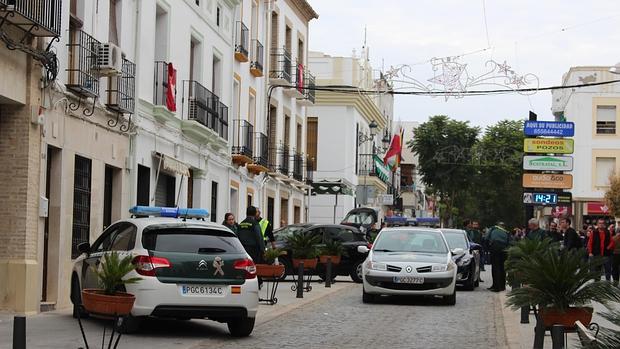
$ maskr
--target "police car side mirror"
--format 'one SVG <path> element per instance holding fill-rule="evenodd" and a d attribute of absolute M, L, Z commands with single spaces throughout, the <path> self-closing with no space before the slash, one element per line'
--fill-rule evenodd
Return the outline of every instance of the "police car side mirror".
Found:
<path fill-rule="evenodd" d="M 370 250 L 367 246 L 361 245 L 357 247 L 357 251 L 360 253 L 365 254 L 369 252 Z"/>
<path fill-rule="evenodd" d="M 80 253 L 89 254 L 91 250 L 90 248 L 90 244 L 86 242 L 82 243 L 80 243 L 77 247 L 77 248 Z"/>
<path fill-rule="evenodd" d="M 456 248 L 451 251 L 451 252 L 453 256 L 457 256 L 462 255 L 466 252 L 461 248 Z"/>

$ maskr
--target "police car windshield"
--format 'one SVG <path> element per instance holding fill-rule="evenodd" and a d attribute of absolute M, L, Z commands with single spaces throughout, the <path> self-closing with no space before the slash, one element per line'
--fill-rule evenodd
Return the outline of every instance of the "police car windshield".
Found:
<path fill-rule="evenodd" d="M 244 249 L 238 239 L 227 232 L 209 229 L 201 229 L 168 228 L 144 231 L 142 239 L 142 243 L 145 249 L 153 251 L 166 252 L 174 252 L 204 254 L 213 253 L 243 253 Z"/>

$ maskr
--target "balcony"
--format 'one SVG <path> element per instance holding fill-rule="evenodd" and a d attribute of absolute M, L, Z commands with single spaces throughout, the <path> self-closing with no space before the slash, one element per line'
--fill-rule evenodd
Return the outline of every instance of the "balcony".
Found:
<path fill-rule="evenodd" d="M 255 38 L 252 42 L 251 58 L 250 69 L 250 73 L 255 77 L 261 77 L 264 75 L 263 70 L 264 48 L 260 41 Z"/>
<path fill-rule="evenodd" d="M 305 77 L 304 98 L 297 100 L 297 103 L 304 106 L 310 106 L 314 105 L 315 101 L 315 95 L 316 91 L 314 89 L 316 85 L 315 82 L 315 78 L 310 72 L 306 70 Z"/>
<path fill-rule="evenodd" d="M 270 167 L 273 172 L 270 172 L 270 174 L 280 178 L 285 179 L 289 178 L 290 154 L 289 145 L 281 143 L 277 148 L 271 148 L 270 155 Z"/>
<path fill-rule="evenodd" d="M 390 170 L 386 167 L 378 156 L 374 154 L 359 154 L 358 157 L 358 167 L 357 176 L 375 176 L 380 179 L 383 183 L 389 184 L 390 180 Z"/>
<path fill-rule="evenodd" d="M 290 97 L 297 98 L 303 98 L 305 90 L 304 88 L 305 78 L 305 68 L 302 63 L 296 62 L 294 70 L 295 74 L 294 78 L 293 87 L 284 89 L 284 94 Z"/>
<path fill-rule="evenodd" d="M 303 170 L 304 166 L 304 158 L 303 154 L 294 151 L 292 158 L 293 158 L 293 168 L 292 175 L 293 179 L 299 182 L 303 182 L 304 176 Z"/>
<path fill-rule="evenodd" d="M 91 97 L 96 98 L 99 94 L 99 79 L 97 71 L 97 55 L 100 42 L 95 39 L 84 31 L 69 31 L 69 43 L 67 44 L 69 56 L 69 62 L 67 71 L 68 73 L 68 83 L 64 85 L 69 90 L 81 97 Z"/>
<path fill-rule="evenodd" d="M 249 31 L 247 27 L 243 22 L 237 21 L 236 25 L 235 48 L 235 58 L 240 62 L 248 62 L 248 58 L 249 56 L 248 52 L 249 46 Z"/>
<path fill-rule="evenodd" d="M 243 166 L 247 164 L 252 163 L 253 159 L 254 132 L 254 128 L 252 124 L 245 120 L 238 119 L 233 121 L 233 135 L 232 158 L 233 163 L 240 166 Z"/>
<path fill-rule="evenodd" d="M 292 66 L 292 62 L 290 53 L 284 48 L 278 49 L 275 48 L 271 50 L 270 63 L 270 84 L 275 85 L 290 85 L 292 82 L 291 72 Z"/>
<path fill-rule="evenodd" d="M 314 170 L 315 172 L 314 163 L 314 159 L 313 161 L 310 157 L 306 158 L 306 170 L 305 183 L 310 186 L 313 182 Z"/>
<path fill-rule="evenodd" d="M 0 0 L 0 28 L 7 22 L 21 29 L 28 34 L 39 37 L 56 37 L 60 36 L 61 20 L 61 0 Z"/>
<path fill-rule="evenodd" d="M 120 114 L 134 114 L 135 106 L 135 84 L 136 64 L 124 58 L 122 60 L 122 70 L 121 75 L 110 77 L 108 86 L 107 95 L 108 99 L 107 99 L 106 107 Z"/>
<path fill-rule="evenodd" d="M 216 135 L 222 139 L 227 140 L 228 128 L 228 108 L 218 100 L 220 98 L 198 82 L 193 80 L 184 80 L 183 85 L 182 119 L 196 122 L 208 129 L 211 134 Z M 210 137 L 200 130 L 189 127 L 184 127 L 184 131 L 202 139 Z"/>
<path fill-rule="evenodd" d="M 259 132 L 255 132 L 255 146 L 254 151 L 253 164 L 247 164 L 248 171 L 257 175 L 263 172 L 269 172 L 269 140 L 266 134 Z"/>

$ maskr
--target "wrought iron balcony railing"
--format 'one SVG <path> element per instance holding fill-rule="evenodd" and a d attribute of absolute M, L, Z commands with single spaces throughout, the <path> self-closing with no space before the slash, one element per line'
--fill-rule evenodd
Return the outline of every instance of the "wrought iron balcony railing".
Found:
<path fill-rule="evenodd" d="M 122 70 L 121 75 L 109 77 L 109 84 L 107 92 L 108 98 L 106 105 L 108 108 L 122 114 L 134 114 L 135 106 L 135 84 L 136 64 L 124 58 L 122 60 Z"/>
<path fill-rule="evenodd" d="M 314 104 L 315 102 L 315 96 L 316 92 L 314 88 L 315 88 L 316 84 L 315 83 L 315 77 L 310 72 L 306 71 L 305 86 L 306 86 L 305 91 L 305 97 L 310 103 Z"/>
<path fill-rule="evenodd" d="M 73 92 L 81 96 L 88 97 L 97 97 L 99 94 L 99 78 L 97 70 L 97 58 L 100 42 L 85 32 L 83 31 L 68 31 L 69 35 L 69 43 L 67 44 L 69 56 L 69 62 L 67 70 L 68 74 L 68 82 L 65 86 Z"/>
<path fill-rule="evenodd" d="M 235 48 L 235 58 L 242 62 L 247 62 L 249 57 L 248 53 L 249 45 L 249 31 L 246 25 L 242 21 L 237 21 L 236 25 Z"/>
<path fill-rule="evenodd" d="M 256 39 L 252 40 L 251 60 L 250 67 L 251 71 L 254 76 L 262 76 L 263 74 L 264 47 L 260 41 Z"/>
<path fill-rule="evenodd" d="M 357 176 L 375 176 L 377 172 L 374 158 L 374 154 L 359 154 L 358 157 L 358 170 Z"/>
<path fill-rule="evenodd" d="M 314 171 L 315 171 L 314 166 L 314 161 L 308 157 L 306 159 L 305 165 L 306 173 L 305 180 L 306 184 L 310 184 L 313 183 Z"/>
<path fill-rule="evenodd" d="M 194 120 L 218 134 L 222 138 L 227 139 L 228 118 L 227 113 L 228 108 L 219 101 L 219 97 L 198 82 L 193 80 L 185 80 L 183 84 L 183 118 L 189 120 Z"/>
<path fill-rule="evenodd" d="M 238 119 L 233 121 L 233 142 L 232 151 L 233 155 L 241 155 L 252 159 L 253 155 L 254 138 L 254 128 L 252 124 L 245 120 Z"/>
<path fill-rule="evenodd" d="M 7 22 L 8 22 L 22 29 L 27 33 L 35 36 L 48 37 L 59 37 L 61 28 L 62 0 L 0 0 L 0 28 Z"/>
<path fill-rule="evenodd" d="M 304 175 L 303 169 L 304 165 L 304 158 L 303 154 L 294 151 L 292 156 L 293 160 L 293 166 L 292 177 L 296 180 L 302 183 Z"/>
<path fill-rule="evenodd" d="M 254 156 L 253 161 L 257 164 L 269 169 L 269 140 L 266 134 L 259 132 L 255 132 L 255 141 Z"/>
<path fill-rule="evenodd" d="M 167 105 L 166 101 L 168 88 L 169 88 L 168 79 L 168 69 L 169 63 L 164 61 L 155 61 L 154 75 L 153 94 L 153 104 L 159 106 L 165 106 Z M 176 86 L 174 86 L 175 89 L 174 94 L 176 97 Z"/>
<path fill-rule="evenodd" d="M 292 82 L 291 72 L 292 68 L 292 62 L 290 53 L 285 48 L 277 49 L 273 48 L 271 52 L 270 78 L 274 79 L 283 80 L 288 83 Z"/>
<path fill-rule="evenodd" d="M 276 170 L 281 174 L 286 175 L 284 176 L 289 176 L 290 163 L 290 153 L 289 146 L 286 144 L 281 144 L 278 148 L 277 152 L 278 154 L 278 162 Z"/>

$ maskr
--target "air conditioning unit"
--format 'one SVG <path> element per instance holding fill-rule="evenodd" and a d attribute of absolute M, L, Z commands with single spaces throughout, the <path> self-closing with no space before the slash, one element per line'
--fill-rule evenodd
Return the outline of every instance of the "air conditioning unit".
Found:
<path fill-rule="evenodd" d="M 103 76 L 109 76 L 120 75 L 122 72 L 122 52 L 119 47 L 112 43 L 106 43 L 98 46 L 97 65 L 93 68 L 96 70 Z"/>
<path fill-rule="evenodd" d="M 206 123 L 206 111 L 195 98 L 190 98 L 189 100 L 188 111 L 188 119 L 191 120 L 196 120 L 202 123 Z"/>

